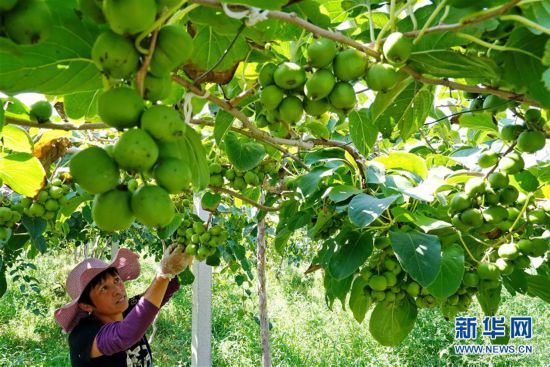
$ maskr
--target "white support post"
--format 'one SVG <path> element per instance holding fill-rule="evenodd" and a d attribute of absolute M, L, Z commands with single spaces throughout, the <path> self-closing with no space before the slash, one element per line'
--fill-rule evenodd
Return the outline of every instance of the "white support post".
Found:
<path fill-rule="evenodd" d="M 212 268 L 203 262 L 193 261 L 193 271 L 195 278 L 192 288 L 193 299 L 192 310 L 192 367 L 208 367 L 212 366 L 211 353 L 212 348 L 211 343 L 211 320 L 212 298 Z M 194 196 L 194 212 L 205 222 L 208 218 L 208 212 L 202 209 L 199 196 Z"/>

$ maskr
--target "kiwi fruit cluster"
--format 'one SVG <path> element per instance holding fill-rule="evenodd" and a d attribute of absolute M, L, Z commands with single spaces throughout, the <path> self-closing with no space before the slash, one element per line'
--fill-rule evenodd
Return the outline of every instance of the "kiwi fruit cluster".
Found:
<path fill-rule="evenodd" d="M 47 185 L 42 188 L 34 198 L 24 197 L 13 205 L 13 209 L 27 216 L 41 218 L 48 221 L 54 221 L 61 207 L 62 207 L 67 203 L 68 199 L 67 195 L 71 189 L 70 186 L 59 179 L 52 179 Z"/>

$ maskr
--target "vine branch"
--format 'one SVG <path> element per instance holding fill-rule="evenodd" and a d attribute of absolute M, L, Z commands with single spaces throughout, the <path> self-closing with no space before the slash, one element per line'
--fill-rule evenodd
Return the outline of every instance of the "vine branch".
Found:
<path fill-rule="evenodd" d="M 266 206 L 255 201 L 243 195 L 232 190 L 226 188 L 209 185 L 208 187 L 212 190 L 216 192 L 221 192 L 240 199 L 241 200 L 259 209 L 270 212 L 277 211 L 281 210 L 279 206 L 271 207 Z"/>
<path fill-rule="evenodd" d="M 156 46 L 159 31 L 158 27 L 152 34 L 151 42 L 148 53 L 145 57 L 142 65 L 136 75 L 136 81 L 139 93 L 143 99 L 144 93 L 144 81 Z"/>
<path fill-rule="evenodd" d="M 62 124 L 50 122 L 43 123 L 39 123 L 28 120 L 7 116 L 6 115 L 5 120 L 5 124 L 12 124 L 22 126 L 32 127 L 44 129 L 49 129 L 69 131 L 74 130 L 93 130 L 108 129 L 112 128 L 102 123 L 84 123 L 80 125 L 76 125 L 67 123 Z"/>
<path fill-rule="evenodd" d="M 373 49 L 374 44 L 364 44 L 354 40 L 341 34 L 324 29 L 298 17 L 295 13 L 287 13 L 279 11 L 270 11 L 266 13 L 268 18 L 281 20 L 298 26 L 312 33 L 355 48 L 378 60 L 381 58 L 380 53 Z M 425 84 L 438 85 L 442 85 L 451 88 L 475 93 L 492 94 L 504 99 L 515 100 L 529 104 L 533 106 L 540 106 L 539 103 L 524 96 L 516 93 L 504 91 L 493 87 L 480 87 L 468 85 L 450 81 L 446 79 L 438 79 L 426 77 L 409 66 L 405 66 L 400 69 L 412 76 L 417 80 Z M 515 6 L 521 0 L 513 0 L 499 7 L 475 17 L 455 24 L 444 24 L 432 27 L 424 30 L 423 34 L 434 32 L 449 31 L 455 31 L 470 25 L 482 22 L 488 19 L 502 15 Z M 191 0 L 191 2 L 214 8 L 221 8 L 221 3 L 216 0 Z M 420 31 L 405 32 L 407 36 L 414 37 L 418 35 Z"/>
<path fill-rule="evenodd" d="M 308 171 L 310 171 L 310 169 L 299 157 L 280 146 L 275 144 L 269 144 L 276 149 L 280 151 L 282 154 L 291 158 L 295 161 L 303 168 Z M 199 119 L 192 119 L 191 124 L 197 125 L 208 126 L 215 127 L 215 122 Z M 251 138 L 255 138 L 254 134 L 248 131 L 232 126 L 228 129 Z"/>
<path fill-rule="evenodd" d="M 259 83 L 255 83 L 250 89 L 244 91 L 229 101 L 229 105 L 234 106 L 232 107 L 239 105 L 241 101 L 242 101 L 248 97 L 255 94 L 257 90 L 260 85 Z"/>
<path fill-rule="evenodd" d="M 295 146 L 308 149 L 313 147 L 313 143 L 305 142 L 300 140 L 280 138 L 274 137 L 254 126 L 243 112 L 235 108 L 227 102 L 215 96 L 209 94 L 206 97 L 209 101 L 217 105 L 239 120 L 253 135 L 253 137 L 270 144 Z M 194 94 L 200 96 L 204 96 L 205 92 L 199 88 L 183 78 L 173 74 L 172 79 Z"/>
<path fill-rule="evenodd" d="M 497 17 L 503 15 L 515 6 L 521 1 L 519 0 L 513 0 L 505 4 L 490 11 L 484 13 L 476 17 L 470 19 L 466 19 L 460 23 L 446 24 L 442 24 L 432 27 L 428 28 L 422 32 L 422 30 L 418 30 L 406 32 L 403 34 L 409 37 L 414 37 L 418 36 L 421 32 L 425 34 L 436 32 L 442 32 L 449 31 L 453 32 L 461 29 L 465 27 L 485 21 L 491 18 Z"/>

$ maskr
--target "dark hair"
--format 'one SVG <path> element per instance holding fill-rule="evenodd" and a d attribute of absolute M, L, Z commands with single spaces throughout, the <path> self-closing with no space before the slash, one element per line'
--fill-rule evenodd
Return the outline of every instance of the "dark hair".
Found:
<path fill-rule="evenodd" d="M 114 276 L 118 276 L 118 270 L 114 266 L 103 271 L 94 277 L 86 287 L 79 298 L 78 303 L 82 303 L 90 305 L 95 306 L 92 301 L 90 297 L 90 292 L 98 285 L 106 279 L 108 275 Z"/>

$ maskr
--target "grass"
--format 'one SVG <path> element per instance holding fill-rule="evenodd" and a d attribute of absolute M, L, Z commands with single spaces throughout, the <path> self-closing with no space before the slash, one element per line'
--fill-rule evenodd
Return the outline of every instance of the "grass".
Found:
<path fill-rule="evenodd" d="M 349 311 L 345 311 L 337 301 L 332 312 L 325 306 L 321 277 L 304 277 L 298 268 L 286 267 L 277 274 L 272 270 L 268 272 L 268 303 L 270 319 L 273 326 L 270 335 L 273 366 L 464 366 L 550 366 L 550 335 L 549 306 L 540 300 L 523 296 L 511 297 L 507 294 L 498 316 L 527 315 L 533 316 L 533 340 L 518 339 L 511 343 L 532 345 L 535 353 L 530 355 L 462 356 L 454 354 L 454 324 L 444 320 L 437 310 L 421 310 L 414 330 L 400 346 L 395 348 L 383 347 L 376 343 L 368 332 L 368 319 L 358 325 Z M 53 311 L 67 300 L 62 289 L 64 278 L 74 262 L 71 255 L 59 255 L 42 257 L 34 275 L 41 280 L 42 291 L 39 295 L 32 292 L 23 298 L 20 290 L 10 285 L 6 294 L 0 301 L 0 366 L 70 366 L 66 338 L 52 318 Z M 261 366 L 261 347 L 257 314 L 257 298 L 243 297 L 244 290 L 225 277 L 215 274 L 213 287 L 212 358 L 214 366 Z M 158 321 L 158 331 L 152 346 L 156 366 L 189 366 L 191 358 L 191 287 L 184 287 L 163 310 Z M 153 274 L 154 263 L 146 258 L 142 261 L 143 271 L 139 279 L 128 284 L 128 293 L 132 295 L 145 289 Z M 28 301 L 45 313 L 37 317 L 27 305 Z M 468 314 L 480 317 L 482 312 L 477 305 Z M 480 339 L 471 343 L 478 344 L 485 342 Z"/>

